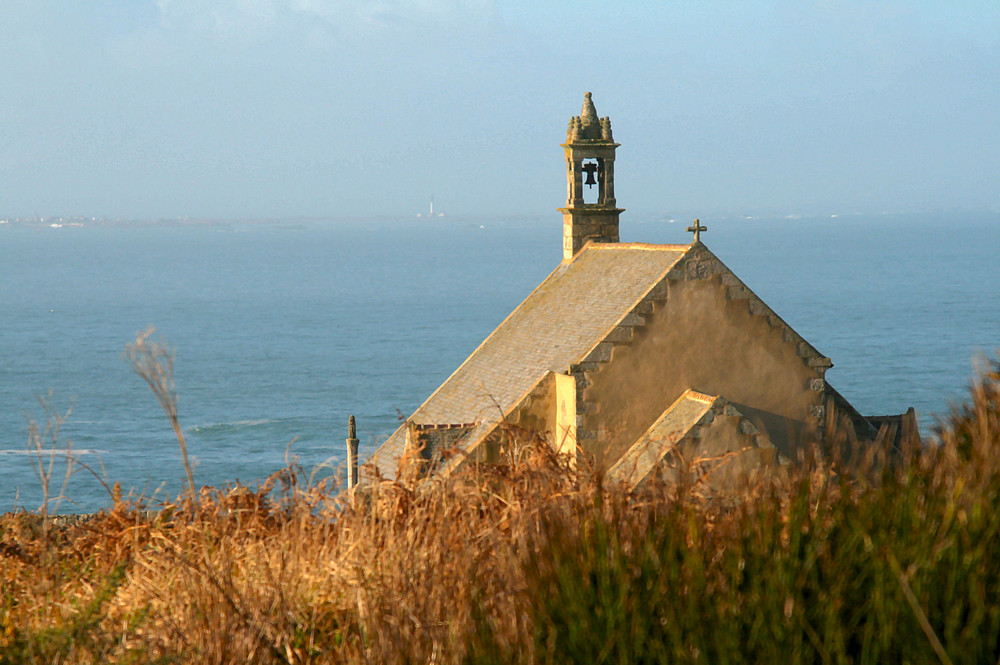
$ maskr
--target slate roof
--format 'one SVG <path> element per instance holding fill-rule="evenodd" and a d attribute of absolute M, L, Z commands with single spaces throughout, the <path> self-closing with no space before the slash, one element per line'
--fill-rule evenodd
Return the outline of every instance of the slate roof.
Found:
<path fill-rule="evenodd" d="M 566 374 L 570 365 L 581 361 L 642 299 L 690 249 L 691 245 L 657 245 L 638 243 L 590 243 L 569 262 L 561 264 L 528 296 L 409 419 L 416 424 L 481 422 L 487 428 L 539 382 L 547 370 Z M 393 477 L 405 447 L 405 429 L 403 425 L 374 453 L 378 468 L 382 476 Z"/>

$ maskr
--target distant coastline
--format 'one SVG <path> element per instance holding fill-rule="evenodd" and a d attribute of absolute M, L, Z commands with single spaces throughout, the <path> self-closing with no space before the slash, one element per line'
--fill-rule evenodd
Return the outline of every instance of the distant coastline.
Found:
<path fill-rule="evenodd" d="M 549 216 L 521 214 L 497 215 L 470 215 L 432 217 L 414 217 L 410 215 L 381 215 L 332 217 L 322 216 L 227 218 L 195 217 L 163 218 L 118 218 L 77 216 L 69 217 L 59 216 L 43 217 L 37 216 L 0 218 L 0 228 L 43 228 L 88 227 L 99 228 L 132 227 L 146 228 L 155 227 L 228 227 L 238 225 L 276 225 L 316 223 L 396 222 L 419 225 L 433 222 L 449 224 L 474 221 L 505 222 L 531 221 L 545 219 Z"/>
<path fill-rule="evenodd" d="M 493 214 L 468 214 L 431 217 L 407 214 L 391 214 L 344 216 L 233 217 L 214 217 L 134 218 L 97 216 L 46 216 L 0 217 L 0 229 L 13 228 L 59 229 L 64 228 L 130 228 L 229 227 L 251 225 L 290 225 L 303 224 L 382 223 L 391 222 L 409 225 L 475 223 L 513 223 L 529 221 L 551 221 L 553 214 Z M 1000 217 L 1000 210 L 988 209 L 950 209 L 946 210 L 902 210 L 879 212 L 806 212 L 756 211 L 711 213 L 679 211 L 634 211 L 629 222 L 636 224 L 660 224 L 681 222 L 699 216 L 714 223 L 731 223 L 786 220 L 790 222 L 807 222 L 841 220 L 869 217 L 876 217 L 902 221 L 909 218 L 972 216 Z"/>

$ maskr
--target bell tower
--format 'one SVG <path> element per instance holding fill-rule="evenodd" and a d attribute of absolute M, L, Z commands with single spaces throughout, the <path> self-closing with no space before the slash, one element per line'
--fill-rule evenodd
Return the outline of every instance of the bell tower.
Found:
<path fill-rule="evenodd" d="M 569 261 L 588 241 L 601 242 L 619 242 L 619 214 L 625 210 L 616 207 L 614 188 L 614 170 L 615 150 L 620 145 L 613 140 L 609 117 L 598 118 L 591 94 L 586 92 L 581 115 L 571 118 L 564 147 L 567 166 L 568 192 L 566 207 L 558 210 L 563 213 L 563 237 L 564 261 Z M 597 192 L 591 191 L 596 184 Z"/>

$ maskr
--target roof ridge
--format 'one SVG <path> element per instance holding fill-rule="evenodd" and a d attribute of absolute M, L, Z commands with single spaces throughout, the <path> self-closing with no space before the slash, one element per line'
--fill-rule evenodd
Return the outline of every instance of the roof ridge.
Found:
<path fill-rule="evenodd" d="M 429 430 L 454 429 L 466 429 L 476 427 L 480 425 L 481 421 L 473 421 L 475 422 L 463 423 L 411 423 L 411 426 L 420 431 Z"/>
<path fill-rule="evenodd" d="M 690 244 L 666 244 L 639 242 L 620 242 L 616 243 L 598 242 L 589 242 L 583 249 L 606 250 L 611 250 L 627 248 L 628 249 L 643 249 L 663 251 L 687 251 L 694 246 Z M 574 260 L 583 251 L 582 250 L 574 256 Z"/>
<path fill-rule="evenodd" d="M 679 399 L 683 399 L 685 397 L 699 401 L 708 403 L 712 403 L 720 399 L 725 399 L 720 395 L 711 395 L 699 392 L 689 388 L 684 391 Z"/>

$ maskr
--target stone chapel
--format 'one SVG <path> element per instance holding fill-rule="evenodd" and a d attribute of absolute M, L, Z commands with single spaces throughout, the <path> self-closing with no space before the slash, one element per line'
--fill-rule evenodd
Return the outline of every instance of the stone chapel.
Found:
<path fill-rule="evenodd" d="M 564 145 L 569 190 L 563 215 L 563 261 L 375 452 L 362 474 L 394 479 L 402 458 L 419 459 L 424 473 L 448 474 L 469 464 L 498 463 L 510 431 L 529 432 L 574 459 L 584 454 L 612 478 L 638 487 L 656 477 L 668 479 L 689 471 L 695 460 L 719 460 L 715 467 L 703 467 L 717 485 L 727 485 L 757 465 L 781 465 L 796 459 L 803 446 L 820 445 L 834 423 L 859 441 L 896 441 L 918 434 L 914 410 L 895 416 L 864 417 L 824 379 L 832 362 L 798 334 L 748 288 L 700 239 L 705 228 L 695 219 L 692 244 L 670 245 L 619 242 L 619 216 L 614 187 L 615 143 L 609 118 L 598 116 L 590 93 L 586 93 L 581 114 L 571 118 Z M 351 482 L 358 480 L 354 434 Z"/>

